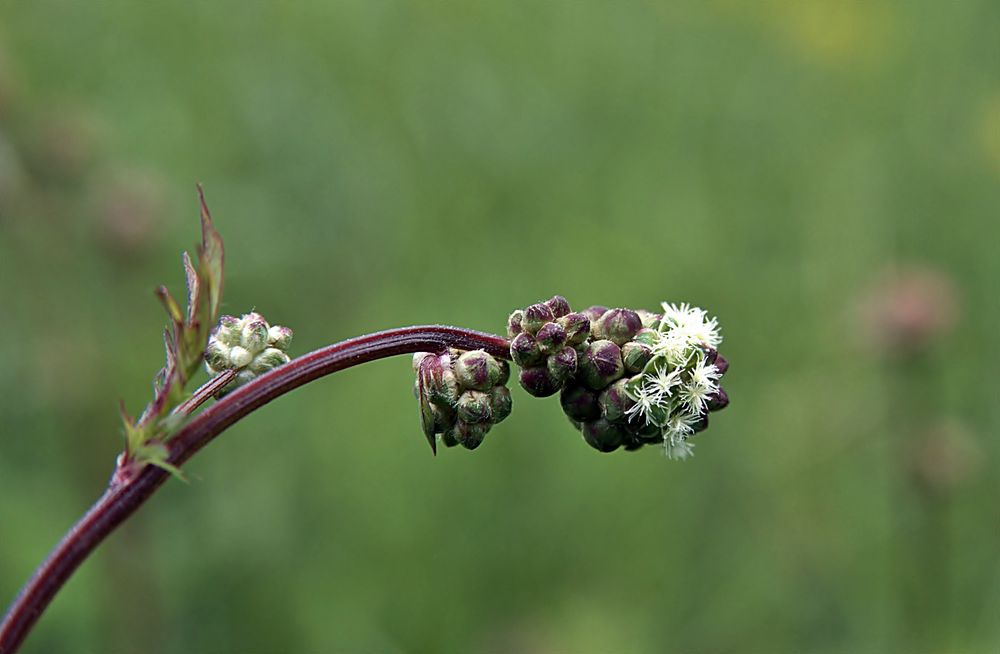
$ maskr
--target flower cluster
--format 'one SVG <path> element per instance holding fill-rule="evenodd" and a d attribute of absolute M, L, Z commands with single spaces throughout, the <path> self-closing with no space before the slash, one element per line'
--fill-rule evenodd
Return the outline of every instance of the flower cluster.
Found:
<path fill-rule="evenodd" d="M 729 401 L 718 382 L 728 365 L 715 349 L 721 341 L 716 320 L 700 309 L 684 305 L 663 304 L 663 314 L 595 306 L 574 314 L 564 298 L 557 296 L 548 301 L 514 312 L 508 322 L 512 358 L 522 369 L 518 377 L 523 387 L 534 396 L 547 396 L 559 391 L 562 408 L 589 445 L 603 452 L 638 449 L 647 444 L 662 444 L 670 458 L 686 458 L 693 449 L 687 438 L 707 428 L 709 411 L 723 408 Z"/>
<path fill-rule="evenodd" d="M 268 324 L 262 315 L 252 312 L 239 317 L 223 315 L 210 337 L 205 352 L 206 367 L 209 374 L 214 375 L 224 370 L 231 369 L 238 371 L 233 387 L 244 384 L 260 375 L 291 360 L 286 352 L 292 340 L 292 330 L 286 327 Z"/>
<path fill-rule="evenodd" d="M 459 444 L 470 450 L 479 447 L 491 427 L 505 419 L 511 413 L 512 401 L 506 385 L 509 378 L 509 365 L 504 361 L 498 360 L 483 350 L 465 351 L 451 350 L 444 354 L 418 353 L 414 355 L 413 366 L 417 376 L 415 392 L 420 404 L 422 426 L 429 443 L 435 452 L 438 439 L 449 448 Z"/>

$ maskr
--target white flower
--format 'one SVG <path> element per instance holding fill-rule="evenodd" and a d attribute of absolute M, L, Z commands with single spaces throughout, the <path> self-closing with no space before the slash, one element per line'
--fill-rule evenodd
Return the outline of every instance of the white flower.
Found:
<path fill-rule="evenodd" d="M 668 439 L 664 439 L 664 453 L 667 458 L 673 460 L 683 460 L 693 456 L 694 445 L 684 439 L 677 440 L 673 442 Z"/>
<path fill-rule="evenodd" d="M 678 390 L 678 398 L 688 406 L 691 413 L 697 415 L 702 413 L 706 407 L 708 401 L 713 394 L 717 393 L 719 389 L 718 382 L 720 376 L 718 369 L 715 365 L 706 363 L 704 357 L 700 357 L 690 374 L 688 381 Z"/>
<path fill-rule="evenodd" d="M 646 420 L 648 416 L 651 408 L 657 404 L 658 400 L 653 390 L 644 384 L 637 387 L 633 393 L 629 394 L 635 403 L 626 410 L 626 417 L 631 418 L 639 416 Z"/>
<path fill-rule="evenodd" d="M 656 342 L 652 345 L 651 350 L 654 357 L 662 357 L 669 363 L 674 366 L 683 366 L 692 353 L 692 349 L 687 335 L 676 329 L 673 329 L 667 332 L 660 333 L 657 338 Z"/>
<path fill-rule="evenodd" d="M 681 369 L 674 369 L 669 372 L 667 366 L 654 366 L 655 372 L 653 375 L 645 374 L 643 388 L 649 388 L 651 393 L 661 402 L 672 396 L 673 389 L 681 384 Z"/>
<path fill-rule="evenodd" d="M 687 303 L 677 305 L 665 302 L 661 304 L 664 311 L 660 327 L 660 331 L 675 331 L 682 335 L 689 345 L 705 345 L 715 348 L 721 343 L 717 319 L 713 317 L 709 318 L 706 311 L 697 307 L 693 307 Z"/>

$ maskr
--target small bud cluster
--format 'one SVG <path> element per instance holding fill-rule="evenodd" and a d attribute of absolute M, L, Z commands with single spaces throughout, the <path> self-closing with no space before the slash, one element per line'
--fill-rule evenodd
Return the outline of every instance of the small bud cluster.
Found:
<path fill-rule="evenodd" d="M 708 319 L 703 310 L 684 305 L 663 304 L 664 314 L 593 306 L 581 313 L 572 313 L 565 299 L 557 296 L 546 302 L 513 312 L 508 322 L 512 358 L 522 368 L 519 377 L 522 386 L 532 395 L 545 396 L 559 391 L 562 408 L 590 446 L 603 452 L 638 449 L 647 444 L 662 444 L 670 458 L 687 458 L 693 449 L 687 438 L 707 428 L 709 411 L 722 409 L 729 401 L 718 382 L 728 365 L 715 349 L 721 341 L 715 319 Z M 567 334 L 562 340 L 548 336 L 561 330 Z M 574 325 L 572 340 L 566 324 Z M 575 317 L 586 318 L 586 324 Z"/>
<path fill-rule="evenodd" d="M 413 366 L 417 376 L 415 393 L 420 403 L 422 423 L 425 435 L 435 451 L 438 439 L 449 448 L 459 444 L 470 450 L 479 447 L 491 427 L 505 419 L 511 413 L 512 401 L 506 384 L 509 378 L 509 365 L 504 361 L 498 360 L 483 350 L 465 351 L 451 350 L 445 354 L 418 353 L 414 355 Z"/>
<path fill-rule="evenodd" d="M 205 354 L 206 368 L 209 374 L 214 375 L 224 370 L 232 369 L 238 372 L 233 386 L 245 384 L 260 375 L 291 360 L 286 352 L 292 340 L 292 330 L 286 327 L 268 324 L 264 317 L 253 311 L 239 318 L 223 315 L 209 339 Z"/>

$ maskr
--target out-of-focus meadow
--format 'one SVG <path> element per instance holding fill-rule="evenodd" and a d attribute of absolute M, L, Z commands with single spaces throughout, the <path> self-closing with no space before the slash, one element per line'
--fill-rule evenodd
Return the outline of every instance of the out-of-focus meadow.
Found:
<path fill-rule="evenodd" d="M 997 400 L 1000 251 L 1000 5 L 989 0 L 890 2 L 432 2 L 166 3 L 17 0 L 0 4 L 0 605 L 6 604 L 59 536 L 99 494 L 122 443 L 116 402 L 139 411 L 161 361 L 164 314 L 150 291 L 161 281 L 181 290 L 180 253 L 198 240 L 195 182 L 201 181 L 227 247 L 226 312 L 258 311 L 296 331 L 293 355 L 365 331 L 434 321 L 502 332 L 508 311 L 562 292 L 572 303 L 655 308 L 664 299 L 696 302 L 721 319 L 732 404 L 699 439 L 695 459 L 677 464 L 651 451 L 602 455 L 584 445 L 553 400 L 534 400 L 515 387 L 514 412 L 475 453 L 449 449 L 432 458 L 420 430 L 406 357 L 365 366 L 304 387 L 236 425 L 188 465 L 191 483 L 171 482 L 73 577 L 27 643 L 24 652 L 728 652 L 996 652 L 1000 638 L 1000 411 Z"/>

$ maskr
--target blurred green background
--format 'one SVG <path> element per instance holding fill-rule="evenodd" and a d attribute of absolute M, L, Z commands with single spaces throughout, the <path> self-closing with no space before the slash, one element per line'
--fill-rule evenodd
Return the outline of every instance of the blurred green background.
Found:
<path fill-rule="evenodd" d="M 366 331 L 435 321 L 500 332 L 509 310 L 562 292 L 578 309 L 594 303 L 653 308 L 662 300 L 695 302 L 721 319 L 732 406 L 714 419 L 688 463 L 669 462 L 654 451 L 601 455 L 585 446 L 552 400 L 538 401 L 514 389 L 515 412 L 475 453 L 449 449 L 433 459 L 420 432 L 407 358 L 379 362 L 314 383 L 240 422 L 187 466 L 192 484 L 171 482 L 73 577 L 26 643 L 25 652 L 794 652 L 997 652 L 1000 645 L 1000 491 L 997 393 L 1000 169 L 1000 5 L 990 0 L 699 2 L 153 2 L 10 0 L 0 4 L 0 509 L 0 605 L 7 603 L 54 542 L 101 491 L 122 443 L 116 403 L 140 410 L 161 361 L 162 310 L 150 292 L 159 282 L 181 291 L 180 253 L 199 237 L 194 183 L 201 180 L 227 248 L 226 312 L 258 311 L 296 331 L 297 354 Z"/>

